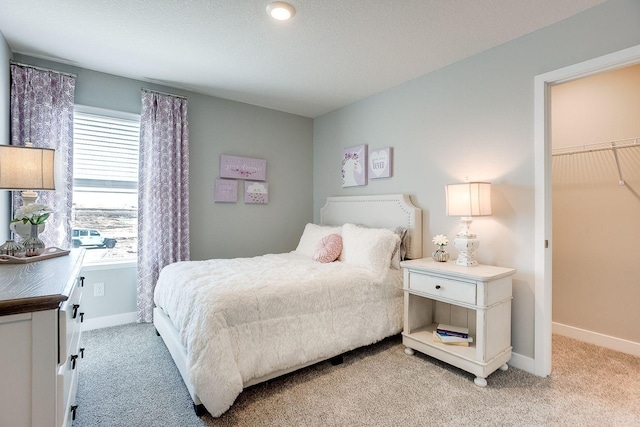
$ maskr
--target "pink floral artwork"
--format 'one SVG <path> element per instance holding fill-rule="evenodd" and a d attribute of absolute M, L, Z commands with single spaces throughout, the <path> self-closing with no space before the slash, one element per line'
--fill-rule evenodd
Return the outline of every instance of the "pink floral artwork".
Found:
<path fill-rule="evenodd" d="M 266 160 L 225 155 L 221 155 L 220 160 L 220 177 L 225 178 L 248 179 L 260 181 L 264 181 L 266 178 Z"/>
<path fill-rule="evenodd" d="M 342 187 L 358 186 L 367 185 L 367 144 L 355 146 L 347 148 L 343 150 L 342 161 Z"/>

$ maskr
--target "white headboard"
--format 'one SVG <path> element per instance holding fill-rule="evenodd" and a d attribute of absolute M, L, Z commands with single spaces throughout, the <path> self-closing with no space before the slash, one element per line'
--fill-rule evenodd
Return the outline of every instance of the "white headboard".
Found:
<path fill-rule="evenodd" d="M 345 223 L 361 224 L 371 227 L 387 228 L 400 226 L 408 228 L 406 240 L 406 257 L 412 259 L 422 258 L 422 210 L 413 204 L 408 195 L 397 194 L 395 195 L 356 196 L 344 196 L 328 197 L 326 202 L 320 211 L 320 223 L 324 225 L 341 225 Z"/>

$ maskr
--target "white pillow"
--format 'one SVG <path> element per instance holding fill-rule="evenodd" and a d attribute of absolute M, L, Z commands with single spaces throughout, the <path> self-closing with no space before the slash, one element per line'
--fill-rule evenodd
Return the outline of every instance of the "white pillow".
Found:
<path fill-rule="evenodd" d="M 332 234 L 341 234 L 342 230 L 342 227 L 326 226 L 317 225 L 317 224 L 308 223 L 305 228 L 295 251 L 300 254 L 310 256 L 308 257 L 313 257 L 316 246 L 325 236 Z"/>
<path fill-rule="evenodd" d="M 391 257 L 393 253 L 400 241 L 400 237 L 392 231 L 385 229 L 375 229 L 358 227 L 352 224 L 345 224 L 342 228 L 343 247 L 341 258 L 343 262 L 366 268 L 377 274 L 382 276 L 390 266 L 391 262 Z"/>

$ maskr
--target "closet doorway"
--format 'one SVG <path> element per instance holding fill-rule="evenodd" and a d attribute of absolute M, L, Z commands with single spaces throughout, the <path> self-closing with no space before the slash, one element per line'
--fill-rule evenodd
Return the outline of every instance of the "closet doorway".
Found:
<path fill-rule="evenodd" d="M 640 311 L 637 306 L 640 296 L 640 263 L 638 245 L 640 234 L 640 63 L 550 86 L 550 134 L 552 153 L 551 170 L 552 230 L 553 241 L 552 264 L 552 329 L 555 333 L 616 350 L 640 356 Z"/>
<path fill-rule="evenodd" d="M 551 372 L 552 306 L 552 255 L 553 251 L 551 198 L 552 194 L 551 170 L 552 166 L 551 125 L 551 90 L 552 86 L 608 71 L 622 68 L 640 63 L 640 44 L 620 51 L 560 69 L 536 76 L 534 80 L 534 122 L 535 182 L 534 244 L 534 287 L 535 301 L 534 312 L 535 316 L 534 327 L 534 354 L 532 371 L 539 376 L 548 376 Z M 591 246 L 596 252 L 598 242 L 591 242 Z M 597 311 L 599 306 L 597 303 L 591 310 Z"/>

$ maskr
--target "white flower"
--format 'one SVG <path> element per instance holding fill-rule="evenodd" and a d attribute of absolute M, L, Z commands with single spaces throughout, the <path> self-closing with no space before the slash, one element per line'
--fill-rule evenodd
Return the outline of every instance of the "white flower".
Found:
<path fill-rule="evenodd" d="M 16 211 L 15 218 L 10 222 L 15 222 L 22 221 L 25 225 L 28 221 L 33 224 L 43 224 L 45 221 L 53 211 L 48 206 L 40 204 L 33 203 L 23 206 Z"/>
<path fill-rule="evenodd" d="M 432 240 L 433 243 L 438 246 L 446 246 L 448 243 L 448 239 L 446 235 L 439 234 L 439 235 L 434 236 Z"/>

